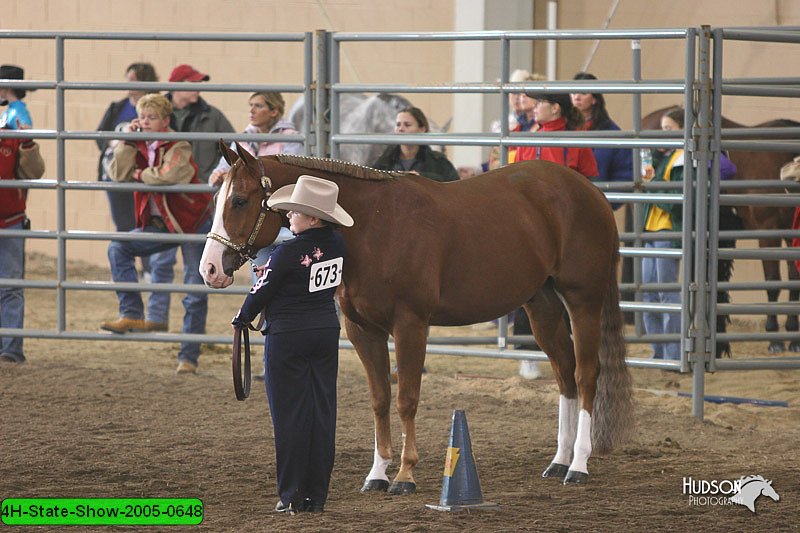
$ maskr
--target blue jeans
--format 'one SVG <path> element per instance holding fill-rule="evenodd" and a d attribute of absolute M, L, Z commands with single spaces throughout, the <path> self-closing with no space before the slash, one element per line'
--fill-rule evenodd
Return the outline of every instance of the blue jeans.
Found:
<path fill-rule="evenodd" d="M 16 237 L 10 238 L 0 236 L 0 278 L 19 279 L 24 278 L 24 239 Z M 24 324 L 24 293 L 21 287 L 0 287 L 0 327 L 22 329 Z M 23 350 L 23 337 L 1 337 L 0 342 L 0 353 L 12 356 L 16 361 L 21 362 L 25 361 Z M 11 230 L 17 230 L 22 229 L 24 223 L 20 222 L 7 228 Z"/>
<path fill-rule="evenodd" d="M 136 227 L 135 218 L 135 212 L 133 192 L 129 191 L 105 191 L 108 199 L 111 217 L 117 232 L 127 232 L 132 230 Z M 161 317 L 153 321 L 168 323 L 169 301 L 170 297 L 169 293 L 154 293 L 148 300 L 148 316 Z M 153 260 L 159 263 L 155 268 L 161 268 L 162 272 L 168 267 L 171 272 L 176 261 L 176 248 L 160 253 Z M 151 258 L 143 255 L 140 259 L 143 271 L 151 272 Z M 171 283 L 174 278 L 174 273 L 168 281 L 160 281 L 164 283 Z M 114 182 L 104 177 L 103 182 Z M 158 309 L 166 309 L 166 312 L 159 312 Z M 151 307 L 155 307 L 154 312 L 151 312 Z"/>
<path fill-rule="evenodd" d="M 177 248 L 177 244 L 142 241 L 112 241 L 109 245 L 108 254 L 113 280 L 117 282 L 137 282 L 138 278 L 135 266 L 135 258 Z M 187 293 L 182 302 L 185 310 L 182 333 L 201 334 L 205 333 L 207 314 L 207 294 Z M 184 284 L 204 284 L 199 271 L 199 266 L 205 243 L 184 243 L 180 245 L 183 260 Z M 140 292 L 117 291 L 119 303 L 119 316 L 141 320 L 144 316 L 144 306 Z M 197 364 L 200 351 L 200 343 L 181 342 L 178 357 L 179 361 L 184 360 Z M 167 233 L 152 226 L 137 228 L 130 233 L 148 232 L 153 233 Z M 210 231 L 212 221 L 210 217 L 196 232 L 204 234 Z M 155 271 L 153 281 L 156 281 Z"/>
<path fill-rule="evenodd" d="M 678 282 L 680 259 L 666 258 L 644 257 L 642 261 L 642 283 L 673 283 Z M 649 334 L 681 333 L 681 316 L 679 312 L 644 312 L 643 316 L 645 332 Z M 654 359 L 680 360 L 680 342 L 653 343 Z M 643 292 L 643 301 L 649 303 L 661 303 L 680 304 L 680 292 L 670 291 Z M 660 249 L 673 249 L 672 241 L 653 241 L 645 243 L 645 248 Z"/>
<path fill-rule="evenodd" d="M 177 245 L 169 249 L 158 252 L 149 256 L 149 265 L 152 283 L 173 283 L 174 279 L 174 268 L 177 258 Z M 147 305 L 147 311 L 146 315 L 150 321 L 167 324 L 169 321 L 169 316 L 170 300 L 171 294 L 167 292 L 155 292 L 150 294 Z M 182 252 L 184 259 L 187 256 Z"/>

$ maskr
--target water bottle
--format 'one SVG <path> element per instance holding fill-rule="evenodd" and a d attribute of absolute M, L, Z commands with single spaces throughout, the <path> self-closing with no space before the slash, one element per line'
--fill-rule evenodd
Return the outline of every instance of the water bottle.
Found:
<path fill-rule="evenodd" d="M 652 154 L 649 149 L 640 149 L 641 169 L 641 177 L 646 181 L 650 181 L 654 176 L 654 169 L 653 165 Z"/>

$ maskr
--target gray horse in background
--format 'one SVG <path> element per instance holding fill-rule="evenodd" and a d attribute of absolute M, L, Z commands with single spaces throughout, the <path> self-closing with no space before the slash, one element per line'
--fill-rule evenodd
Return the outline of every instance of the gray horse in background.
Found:
<path fill-rule="evenodd" d="M 401 110 L 414 105 L 410 101 L 400 95 L 383 93 L 372 95 L 367 95 L 363 93 L 341 93 L 339 97 L 340 113 L 340 133 L 347 134 L 380 133 L 393 133 L 397 114 Z M 341 144 L 339 159 L 362 165 L 371 166 L 387 147 L 386 145 Z M 298 131 L 303 131 L 303 119 L 305 111 L 304 99 L 302 94 L 291 108 L 288 114 L 288 120 L 292 122 Z M 431 132 L 447 131 L 434 124 L 429 118 Z M 329 109 L 325 118 L 329 120 Z"/>

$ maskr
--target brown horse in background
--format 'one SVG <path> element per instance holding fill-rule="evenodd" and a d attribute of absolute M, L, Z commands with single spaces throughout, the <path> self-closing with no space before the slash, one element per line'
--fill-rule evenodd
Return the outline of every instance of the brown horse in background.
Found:
<path fill-rule="evenodd" d="M 220 288 L 230 285 L 234 273 L 244 262 L 241 251 L 250 234 L 257 234 L 254 248 L 271 244 L 285 218 L 262 207 L 270 193 L 308 173 L 339 184 L 339 202 L 355 219 L 353 228 L 340 228 L 347 247 L 342 284 L 338 293 L 347 333 L 366 370 L 375 422 L 375 459 L 361 491 L 388 490 L 397 495 L 416 491 L 413 470 L 418 461 L 415 423 L 429 325 L 456 326 L 488 321 L 524 305 L 537 340 L 551 361 L 560 392 L 557 452 L 542 476 L 580 484 L 588 479 L 587 461 L 593 450 L 602 454 L 622 442 L 632 429 L 631 381 L 627 371 L 616 272 L 619 245 L 616 224 L 608 200 L 588 179 L 563 166 L 540 161 L 514 164 L 462 182 L 438 183 L 414 174 L 383 172 L 340 161 L 283 155 L 255 158 L 239 147 L 237 154 L 220 144 L 232 167 L 220 190 L 211 237 L 207 241 L 200 269 L 208 286 Z M 390 424 L 390 362 L 387 340 L 394 336 L 398 374 L 397 406 L 404 438 L 399 471 L 390 488 L 386 471 L 392 459 Z M 562 316 L 568 310 L 574 335 L 572 339 Z M 260 211 L 264 213 L 260 231 L 254 231 Z"/>
<path fill-rule="evenodd" d="M 734 212 L 745 229 L 754 230 L 775 230 L 791 228 L 794 211 L 794 207 L 758 206 L 738 206 L 726 209 L 721 205 L 720 230 L 738 229 L 736 221 L 731 219 L 728 213 Z M 734 150 L 727 153 L 729 158 L 737 167 L 735 180 L 779 180 L 781 166 L 793 159 L 794 154 L 783 152 L 749 151 Z M 666 113 L 678 106 L 672 106 L 652 112 L 641 120 L 641 129 L 660 129 L 660 119 Z M 765 281 L 781 281 L 780 261 L 764 259 L 762 263 Z M 800 123 L 786 119 L 777 119 L 753 126 L 758 128 L 797 127 Z M 732 268 L 732 260 L 720 260 L 719 281 L 729 281 Z M 759 247 L 781 247 L 783 239 L 775 237 L 758 239 Z M 766 321 L 766 332 L 776 332 L 780 329 L 776 315 L 768 315 Z M 788 315 L 785 324 L 786 331 L 798 332 L 798 315 Z M 774 193 L 775 189 L 750 188 L 736 189 L 735 193 L 750 194 Z M 789 279 L 793 281 L 800 279 L 800 275 L 791 259 L 787 261 Z M 770 341 L 769 348 L 770 353 L 784 352 L 785 346 L 781 340 Z M 722 128 L 743 128 L 747 126 L 722 117 Z M 767 289 L 768 302 L 777 302 L 781 289 Z M 789 290 L 789 301 L 794 302 L 800 301 L 800 290 Z M 792 341 L 789 345 L 789 351 L 800 352 L 800 342 Z M 731 248 L 735 246 L 735 241 L 720 241 L 719 248 Z M 785 239 L 786 245 L 790 246 L 790 239 Z M 727 295 L 722 295 L 723 301 L 727 302 Z M 727 317 L 720 316 L 718 320 L 727 320 Z"/>

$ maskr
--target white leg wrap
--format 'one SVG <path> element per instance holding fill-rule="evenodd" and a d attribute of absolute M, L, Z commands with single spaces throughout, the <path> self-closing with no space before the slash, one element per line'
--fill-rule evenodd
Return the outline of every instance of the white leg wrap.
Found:
<path fill-rule="evenodd" d="M 564 465 L 569 465 L 571 460 L 572 452 L 576 437 L 578 413 L 579 406 L 577 398 L 573 399 L 568 399 L 564 395 L 560 395 L 559 400 L 559 419 L 557 443 L 557 451 L 552 463 Z"/>
<path fill-rule="evenodd" d="M 591 416 L 586 410 L 581 409 L 578 416 L 577 435 L 574 447 L 574 457 L 570 466 L 570 470 L 588 474 L 587 463 L 592 451 L 591 436 Z"/>
<path fill-rule="evenodd" d="M 386 474 L 386 470 L 391 463 L 391 458 L 385 459 L 381 457 L 378 451 L 377 442 L 375 442 L 373 465 L 366 479 L 367 481 L 372 480 L 384 480 L 388 482 L 389 480 Z"/>

